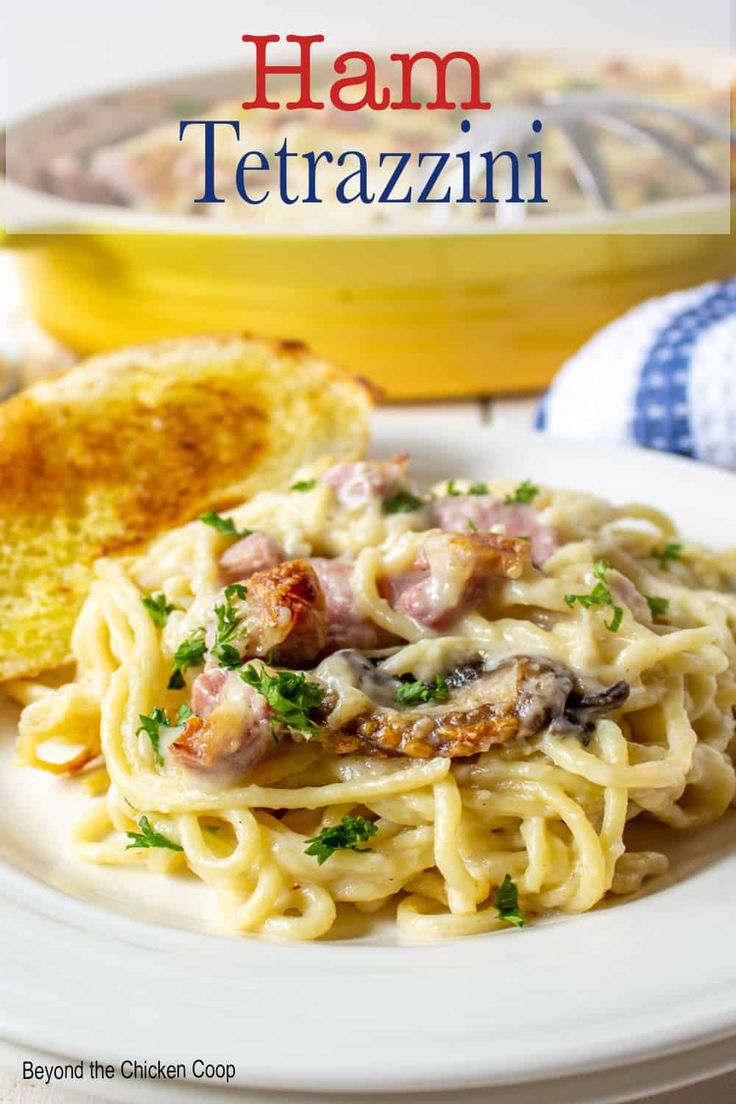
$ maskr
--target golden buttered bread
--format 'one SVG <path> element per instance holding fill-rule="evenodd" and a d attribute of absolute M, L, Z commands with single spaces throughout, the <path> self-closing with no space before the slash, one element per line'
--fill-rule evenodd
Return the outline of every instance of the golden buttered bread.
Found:
<path fill-rule="evenodd" d="M 224 509 L 263 489 L 283 487 L 297 467 L 325 454 L 351 460 L 364 452 L 371 398 L 363 384 L 293 342 L 278 343 L 235 336 L 176 339 L 90 358 L 58 376 L 41 381 L 0 405 L 0 680 L 34 675 L 68 660 L 71 631 L 91 578 L 96 558 L 142 546 L 156 535 L 211 508 Z"/>

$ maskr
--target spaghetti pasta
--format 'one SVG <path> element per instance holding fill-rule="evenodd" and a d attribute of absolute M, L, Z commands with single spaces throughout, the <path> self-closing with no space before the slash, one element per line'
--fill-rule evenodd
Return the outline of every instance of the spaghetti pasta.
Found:
<path fill-rule="evenodd" d="M 680 829 L 720 818 L 734 799 L 734 708 L 736 704 L 736 600 L 733 559 L 679 540 L 668 518 L 644 505 L 613 506 L 590 495 L 497 481 L 482 485 L 451 480 L 420 496 L 399 457 L 390 463 L 330 466 L 327 460 L 297 474 L 296 490 L 255 495 L 217 528 L 198 520 L 165 535 L 140 556 L 101 561 L 73 637 L 76 672 L 69 683 L 9 682 L 5 688 L 23 704 L 18 749 L 23 764 L 90 777 L 97 796 L 73 831 L 72 848 L 90 863 L 139 864 L 198 877 L 215 891 L 225 928 L 279 938 L 311 939 L 326 935 L 346 905 L 368 913 L 391 905 L 400 931 L 424 939 L 493 931 L 506 923 L 496 892 L 508 874 L 526 919 L 551 911 L 587 911 L 609 893 L 631 893 L 667 867 L 663 855 L 626 850 L 626 824 L 643 813 Z M 356 822 L 370 830 L 360 845 L 346 838 L 318 862 L 306 845 Z M 286 689 L 312 687 L 311 706 L 297 723 Z M 141 598 L 162 594 L 167 615 L 154 619 Z M 199 641 L 192 665 L 176 666 L 184 641 Z M 141 722 L 158 716 L 155 742 Z M 272 602 L 265 622 L 256 596 Z M 276 742 L 256 743 L 265 730 Z M 277 562 L 262 563 L 267 547 Z"/>

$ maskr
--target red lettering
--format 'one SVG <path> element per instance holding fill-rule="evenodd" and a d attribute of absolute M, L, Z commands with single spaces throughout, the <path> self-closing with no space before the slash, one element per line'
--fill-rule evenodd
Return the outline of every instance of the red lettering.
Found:
<path fill-rule="evenodd" d="M 325 103 L 311 99 L 311 46 L 317 42 L 324 42 L 324 35 L 303 36 L 290 34 L 286 36 L 286 41 L 300 44 L 300 61 L 298 65 L 268 65 L 266 59 L 268 44 L 280 41 L 280 35 L 251 35 L 245 34 L 241 37 L 243 42 L 254 44 L 256 51 L 256 61 L 255 70 L 256 84 L 255 99 L 241 103 L 244 109 L 256 108 L 279 109 L 281 105 L 278 101 L 269 100 L 267 92 L 267 77 L 271 74 L 298 75 L 300 79 L 300 94 L 298 99 L 286 103 L 285 107 L 290 110 L 306 108 L 315 109 L 324 109 Z"/>
<path fill-rule="evenodd" d="M 492 106 L 489 101 L 482 101 L 480 87 L 480 68 L 477 58 L 471 54 L 463 51 L 455 51 L 442 56 L 432 51 L 421 51 L 413 55 L 407 54 L 390 54 L 391 60 L 400 62 L 402 70 L 402 98 L 391 103 L 391 109 L 420 109 L 423 105 L 412 98 L 412 75 L 415 64 L 422 60 L 430 61 L 435 65 L 436 87 L 436 100 L 426 103 L 426 108 L 430 110 L 456 108 L 456 103 L 447 99 L 447 70 L 452 61 L 463 61 L 468 65 L 470 82 L 470 98 L 460 103 L 461 110 L 487 110 Z"/>
<path fill-rule="evenodd" d="M 353 111 L 366 107 L 376 110 L 385 110 L 389 105 L 391 96 L 390 89 L 383 87 L 381 94 L 381 99 L 377 99 L 376 74 L 375 60 L 369 54 L 361 51 L 340 54 L 335 60 L 334 67 L 337 74 L 347 73 L 348 63 L 354 59 L 363 63 L 364 71 L 335 81 L 330 90 L 330 98 L 333 105 L 340 110 Z M 342 97 L 342 89 L 365 85 L 365 91 L 361 99 L 345 101 Z"/>

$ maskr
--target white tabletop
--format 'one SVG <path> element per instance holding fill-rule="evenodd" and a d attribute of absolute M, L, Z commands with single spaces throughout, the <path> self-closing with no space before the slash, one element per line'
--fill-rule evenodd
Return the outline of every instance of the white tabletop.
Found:
<path fill-rule="evenodd" d="M 534 397 L 527 396 L 489 401 L 445 403 L 443 409 L 446 417 L 460 429 L 466 424 L 480 420 L 501 428 L 527 427 L 530 423 L 536 401 Z M 54 1085 L 45 1086 L 23 1081 L 17 1068 L 0 1072 L 0 1104 L 78 1104 L 103 1101 L 100 1097 L 65 1090 Z M 649 1101 L 658 1104 L 733 1104 L 736 1099 L 736 1072 L 728 1074 L 687 1088 L 663 1093 L 653 1097 L 639 1098 L 640 1104 Z M 0 254 L 0 354 L 3 347 L 3 327 L 7 328 L 9 316 L 22 310 L 22 299 L 17 284 L 11 258 Z M 383 418 L 400 418 L 405 416 L 406 406 L 397 406 L 383 410 Z M 448 1104 L 454 1097 L 450 1092 L 437 1095 L 437 1104 Z M 434 404 L 410 407 L 414 413 L 424 410 L 431 414 L 435 412 Z M 269 1094 L 265 1094 L 262 1101 L 267 1104 Z"/>

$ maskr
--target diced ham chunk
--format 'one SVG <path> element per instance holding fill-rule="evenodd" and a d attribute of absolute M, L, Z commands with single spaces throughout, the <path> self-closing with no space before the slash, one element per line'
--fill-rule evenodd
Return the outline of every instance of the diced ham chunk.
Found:
<path fill-rule="evenodd" d="M 279 542 L 267 533 L 254 532 L 232 544 L 219 558 L 219 569 L 226 584 L 246 580 L 253 574 L 264 571 L 276 566 L 285 559 L 285 551 Z"/>
<path fill-rule="evenodd" d="M 396 642 L 395 638 L 362 614 L 358 609 L 352 583 L 353 563 L 347 560 L 317 558 L 309 561 L 314 569 L 323 592 L 326 606 L 327 626 L 326 652 L 330 653 L 343 648 L 355 648 L 363 651 L 387 646 Z"/>
<path fill-rule="evenodd" d="M 213 668 L 198 675 L 193 684 L 192 697 L 193 714 L 187 721 L 181 733 L 170 746 L 170 751 L 175 760 L 189 768 L 245 775 L 273 749 L 274 745 L 269 707 L 264 698 L 242 680 L 236 672 Z"/>
<path fill-rule="evenodd" d="M 230 642 L 242 659 L 266 658 L 280 666 L 308 667 L 322 656 L 343 648 L 375 649 L 395 643 L 396 638 L 382 629 L 358 610 L 352 583 L 353 562 L 341 559 L 316 558 L 311 560 L 287 560 L 265 571 L 256 572 L 246 580 L 244 598 L 232 599 L 239 622 L 239 629 Z M 215 643 L 215 626 L 212 622 L 207 633 L 208 648 Z"/>
<path fill-rule="evenodd" d="M 632 581 L 616 569 L 609 569 L 606 573 L 606 580 L 615 599 L 629 608 L 636 621 L 645 624 L 651 624 L 653 620 L 651 608 L 645 598 L 640 592 Z"/>
<path fill-rule="evenodd" d="M 205 718 L 209 717 L 219 702 L 229 673 L 222 668 L 214 667 L 203 672 L 195 678 L 192 687 L 191 707 L 193 712 Z"/>
<path fill-rule="evenodd" d="M 382 580 L 381 591 L 394 608 L 432 629 L 446 628 L 483 595 L 489 586 L 502 578 L 519 578 L 530 561 L 529 542 L 494 533 L 434 533 L 429 534 L 412 570 Z"/>
<path fill-rule="evenodd" d="M 327 639 L 327 615 L 324 595 L 315 570 L 309 562 L 300 560 L 289 560 L 253 575 L 247 580 L 247 593 L 239 608 L 242 619 L 242 631 L 232 642 L 243 658 L 270 657 L 273 662 L 283 666 L 307 666 L 323 652 Z"/>
<path fill-rule="evenodd" d="M 345 463 L 332 466 L 321 477 L 322 481 L 333 487 L 339 502 L 346 507 L 353 508 L 364 506 L 372 500 L 381 500 L 390 497 L 407 484 L 407 472 L 408 454 L 400 453 L 389 462 L 365 461 L 353 463 Z"/>
<path fill-rule="evenodd" d="M 541 565 L 560 547 L 560 540 L 553 527 L 541 519 L 539 512 L 532 506 L 525 504 L 507 504 L 489 495 L 459 495 L 433 499 L 430 505 L 431 524 L 445 530 L 463 532 L 472 524 L 481 532 L 497 525 L 504 525 L 506 535 L 513 537 L 528 537 L 534 562 Z"/>

